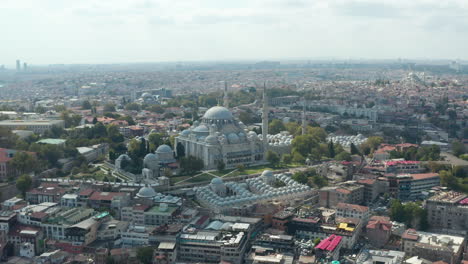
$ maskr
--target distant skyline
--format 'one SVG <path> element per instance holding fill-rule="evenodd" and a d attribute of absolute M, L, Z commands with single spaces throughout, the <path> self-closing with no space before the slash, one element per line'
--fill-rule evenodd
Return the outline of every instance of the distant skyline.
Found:
<path fill-rule="evenodd" d="M 0 12 L 1 42 L 0 63 L 12 68 L 18 59 L 31 65 L 47 64 L 164 62 L 169 61 L 205 61 L 291 59 L 335 58 L 340 59 L 395 59 L 399 58 L 446 59 L 468 59 L 468 0 L 327 0 L 321 1 L 299 0 L 238 0 L 234 1 L 212 0 L 122 0 L 102 1 L 88 0 L 74 1 L 52 0 L 2 0 Z"/>

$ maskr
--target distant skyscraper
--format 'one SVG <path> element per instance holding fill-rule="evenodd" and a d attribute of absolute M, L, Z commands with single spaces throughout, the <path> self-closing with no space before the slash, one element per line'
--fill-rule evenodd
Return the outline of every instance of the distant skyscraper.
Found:
<path fill-rule="evenodd" d="M 23 64 L 23 70 L 26 71 L 27 69 L 27 64 L 25 61 Z"/>
<path fill-rule="evenodd" d="M 20 60 L 16 60 L 16 70 L 19 71 L 21 70 L 21 64 Z"/>

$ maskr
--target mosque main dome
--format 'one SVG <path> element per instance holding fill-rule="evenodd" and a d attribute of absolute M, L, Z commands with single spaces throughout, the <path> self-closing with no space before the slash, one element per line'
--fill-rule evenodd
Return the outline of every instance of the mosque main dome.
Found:
<path fill-rule="evenodd" d="M 232 114 L 227 108 L 220 106 L 215 106 L 206 111 L 206 112 L 203 117 L 203 119 L 218 120 L 231 120 L 233 119 L 233 115 Z"/>

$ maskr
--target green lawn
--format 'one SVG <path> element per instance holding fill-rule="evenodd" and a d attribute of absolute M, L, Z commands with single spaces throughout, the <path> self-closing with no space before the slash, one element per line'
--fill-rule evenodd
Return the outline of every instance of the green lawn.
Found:
<path fill-rule="evenodd" d="M 170 180 L 172 184 L 179 183 L 177 182 L 185 181 L 182 183 L 194 183 L 206 181 L 210 181 L 210 180 L 215 177 L 211 175 L 206 173 L 201 174 L 193 178 L 192 177 L 194 176 L 185 176 L 171 177 Z"/>

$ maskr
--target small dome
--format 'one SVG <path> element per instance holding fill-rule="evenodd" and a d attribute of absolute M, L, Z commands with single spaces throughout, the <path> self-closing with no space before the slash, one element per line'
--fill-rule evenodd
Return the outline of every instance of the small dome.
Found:
<path fill-rule="evenodd" d="M 233 118 L 232 114 L 227 108 L 219 106 L 215 106 L 206 111 L 206 112 L 203 117 L 203 119 L 222 120 L 232 120 Z"/>
<path fill-rule="evenodd" d="M 190 133 L 190 131 L 189 130 L 186 130 L 182 131 L 180 135 L 182 136 L 186 136 L 185 137 L 189 135 Z"/>
<path fill-rule="evenodd" d="M 205 142 L 209 144 L 214 145 L 218 143 L 218 139 L 215 136 L 211 135 L 209 136 L 207 136 L 205 140 Z"/>
<path fill-rule="evenodd" d="M 137 194 L 138 197 L 143 198 L 151 198 L 156 196 L 157 194 L 154 189 L 148 186 L 145 186 L 141 188 Z"/>
<path fill-rule="evenodd" d="M 172 151 L 171 147 L 165 144 L 162 145 L 160 145 L 156 150 L 157 155 L 158 154 L 167 153 L 172 153 Z"/>
<path fill-rule="evenodd" d="M 155 162 L 157 162 L 157 156 L 155 154 L 151 153 L 147 154 L 144 158 L 144 163 Z"/>
<path fill-rule="evenodd" d="M 227 137 L 230 143 L 239 143 L 240 140 L 238 136 L 236 136 L 238 135 L 234 133 L 230 133 Z"/>
<path fill-rule="evenodd" d="M 192 130 L 195 132 L 209 132 L 209 130 L 207 126 L 205 125 L 201 125 Z"/>
<path fill-rule="evenodd" d="M 257 136 L 257 133 L 253 131 L 249 131 L 248 134 L 248 136 Z"/>
<path fill-rule="evenodd" d="M 223 184 L 223 180 L 219 177 L 215 177 L 217 178 L 213 178 L 211 181 L 211 184 L 216 184 L 214 185 Z"/>
<path fill-rule="evenodd" d="M 261 175 L 263 177 L 272 177 L 274 176 L 272 171 L 270 170 L 264 170 Z"/>
<path fill-rule="evenodd" d="M 126 154 L 122 154 L 116 159 L 121 160 L 131 160 L 131 158 Z"/>
<path fill-rule="evenodd" d="M 150 98 L 153 96 L 151 94 L 144 92 L 146 93 L 143 93 L 141 97 L 144 98 Z"/>

